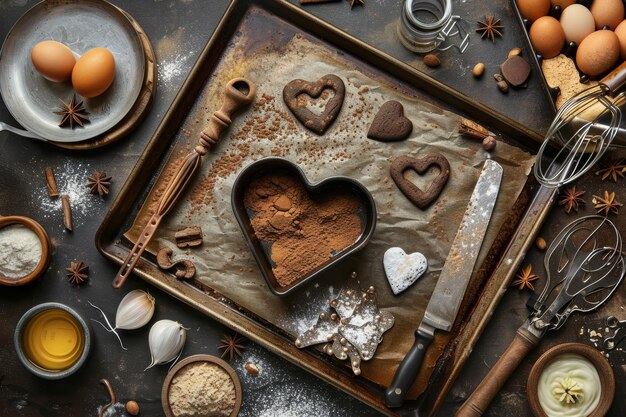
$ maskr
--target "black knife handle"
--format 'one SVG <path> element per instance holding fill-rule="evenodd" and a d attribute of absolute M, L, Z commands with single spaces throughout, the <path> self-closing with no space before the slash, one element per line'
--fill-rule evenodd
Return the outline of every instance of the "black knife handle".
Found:
<path fill-rule="evenodd" d="M 415 341 L 412 347 L 402 361 L 397 369 L 392 382 L 385 392 L 385 399 L 387 407 L 392 408 L 397 408 L 402 406 L 405 395 L 415 380 L 421 367 L 426 351 L 433 339 L 433 334 L 418 329 L 415 333 Z"/>

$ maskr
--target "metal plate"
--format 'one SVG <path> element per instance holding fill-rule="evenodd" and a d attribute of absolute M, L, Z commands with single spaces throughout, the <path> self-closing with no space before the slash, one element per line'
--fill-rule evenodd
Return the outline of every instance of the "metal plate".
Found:
<path fill-rule="evenodd" d="M 136 31 L 121 11 L 109 3 L 93 0 L 78 0 L 69 2 L 42 2 L 32 8 L 20 18 L 6 37 L 0 53 L 0 93 L 11 115 L 25 128 L 47 139 L 62 142 L 76 142 L 90 139 L 111 129 L 131 110 L 142 88 L 145 69 L 144 50 Z M 61 104 L 59 100 L 68 101 L 74 93 L 71 82 L 55 83 L 45 80 L 33 67 L 30 56 L 31 48 L 37 43 L 48 38 L 65 44 L 76 53 L 81 54 L 95 47 L 107 47 L 115 57 L 116 67 L 115 78 L 110 88 L 103 95 L 84 101 L 91 121 L 83 128 L 68 129 L 58 127 L 59 117 L 51 112 Z"/>

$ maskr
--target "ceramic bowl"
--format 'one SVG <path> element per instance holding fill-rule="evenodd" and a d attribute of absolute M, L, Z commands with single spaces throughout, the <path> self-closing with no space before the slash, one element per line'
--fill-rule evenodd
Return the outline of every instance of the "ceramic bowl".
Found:
<path fill-rule="evenodd" d="M 37 305 L 29 310 L 22 316 L 17 324 L 14 334 L 14 344 L 19 359 L 25 368 L 35 375 L 44 379 L 53 380 L 57 380 L 65 378 L 77 372 L 85 363 L 89 355 L 92 344 L 92 333 L 90 328 L 86 321 L 74 310 L 66 305 L 54 302 L 50 302 Z M 76 362 L 70 367 L 64 370 L 58 371 L 52 371 L 41 368 L 32 362 L 27 356 L 24 349 L 23 336 L 27 325 L 31 319 L 39 313 L 51 309 L 60 309 L 65 311 L 71 315 L 79 324 L 84 336 L 84 344 L 82 353 Z"/>
<path fill-rule="evenodd" d="M 11 278 L 0 275 L 0 284 L 8 286 L 18 286 L 30 283 L 42 275 L 48 267 L 50 259 L 50 242 L 47 234 L 44 228 L 37 222 L 31 218 L 20 216 L 7 216 L 3 217 L 0 217 L 0 229 L 15 224 L 20 224 L 32 230 L 38 237 L 41 243 L 42 249 L 42 255 L 36 267 L 31 273 L 19 278 Z"/>
<path fill-rule="evenodd" d="M 242 390 L 240 380 L 233 368 L 227 363 L 221 359 L 212 355 L 200 354 L 187 357 L 174 366 L 167 374 L 162 387 L 161 396 L 162 407 L 166 417 L 176 417 L 173 413 L 169 401 L 169 393 L 173 378 L 183 368 L 188 365 L 193 363 L 206 362 L 214 364 L 222 368 L 230 376 L 235 388 L 235 402 L 234 407 L 229 417 L 235 417 L 238 415 L 242 402 Z"/>
<path fill-rule="evenodd" d="M 247 244 L 255 259 L 270 290 L 275 294 L 281 296 L 291 293 L 317 277 L 350 255 L 361 250 L 366 246 L 374 232 L 376 223 L 377 214 L 375 202 L 370 193 L 362 184 L 351 178 L 340 176 L 329 177 L 317 183 L 311 183 L 299 166 L 283 158 L 265 158 L 250 164 L 240 172 L 234 183 L 231 196 L 231 201 L 235 216 L 242 231 Z M 351 193 L 355 195 L 362 203 L 358 213 L 361 218 L 361 232 L 357 241 L 333 256 L 327 261 L 288 286 L 280 286 L 274 275 L 268 245 L 258 239 L 249 219 L 255 214 L 246 209 L 243 202 L 245 189 L 252 180 L 267 173 L 286 173 L 299 179 L 312 197 L 328 191 Z"/>
<path fill-rule="evenodd" d="M 611 366 L 606 358 L 599 351 L 592 347 L 581 343 L 564 343 L 553 347 L 541 355 L 532 368 L 530 372 L 527 384 L 527 394 L 531 409 L 536 417 L 548 417 L 539 403 L 538 392 L 538 385 L 540 376 L 546 367 L 555 359 L 559 356 L 566 354 L 576 354 L 585 358 L 593 364 L 598 372 L 600 378 L 601 388 L 601 394 L 599 403 L 595 410 L 586 417 L 602 417 L 606 415 L 611 407 L 615 391 L 615 381 L 613 372 Z"/>

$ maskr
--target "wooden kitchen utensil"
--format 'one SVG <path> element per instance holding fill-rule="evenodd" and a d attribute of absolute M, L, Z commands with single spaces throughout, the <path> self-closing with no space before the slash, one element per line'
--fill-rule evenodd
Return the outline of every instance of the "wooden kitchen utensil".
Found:
<path fill-rule="evenodd" d="M 202 131 L 198 146 L 189 154 L 185 158 L 181 166 L 168 184 L 160 199 L 156 210 L 118 272 L 113 282 L 114 288 L 120 288 L 133 270 L 164 216 L 171 210 L 181 196 L 200 165 L 201 157 L 207 154 L 210 149 L 218 143 L 222 135 L 231 124 L 233 115 L 238 111 L 249 105 L 255 97 L 256 87 L 253 83 L 243 78 L 235 78 L 228 82 L 225 89 L 225 98 L 221 109 L 213 113 L 208 126 Z"/>

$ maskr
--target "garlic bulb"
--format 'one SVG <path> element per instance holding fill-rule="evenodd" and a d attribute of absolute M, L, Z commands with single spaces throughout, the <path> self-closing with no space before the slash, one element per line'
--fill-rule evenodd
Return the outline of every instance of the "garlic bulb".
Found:
<path fill-rule="evenodd" d="M 186 329 L 178 322 L 170 320 L 160 320 L 153 325 L 149 334 L 149 344 L 152 360 L 151 364 L 146 369 L 146 370 L 156 365 L 167 363 L 173 361 L 179 357 L 185 344 L 186 336 Z"/>
<path fill-rule="evenodd" d="M 106 325 L 96 320 L 95 321 L 104 327 L 107 331 L 115 334 L 120 342 L 122 348 L 126 350 L 116 329 L 133 330 L 142 327 L 150 321 L 155 311 L 155 299 L 145 291 L 137 289 L 130 292 L 123 298 L 118 306 L 116 314 L 115 327 L 112 326 L 102 309 L 89 302 L 90 305 L 100 311 L 106 323 Z"/>
<path fill-rule="evenodd" d="M 140 328 L 147 324 L 153 316 L 155 309 L 155 299 L 149 294 L 144 291 L 138 289 L 130 292 L 123 298 L 118 307 L 116 314 L 115 329 L 131 330 Z"/>

